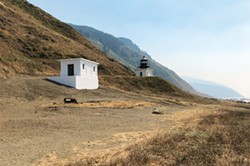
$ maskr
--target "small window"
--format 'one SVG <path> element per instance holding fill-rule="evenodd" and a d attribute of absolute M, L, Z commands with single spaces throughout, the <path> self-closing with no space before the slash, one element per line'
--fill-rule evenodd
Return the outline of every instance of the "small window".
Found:
<path fill-rule="evenodd" d="M 84 71 L 85 65 L 85 64 L 82 64 L 82 68 Z"/>
<path fill-rule="evenodd" d="M 93 68 L 93 72 L 95 72 L 96 68 L 94 66 Z"/>
<path fill-rule="evenodd" d="M 74 64 L 68 64 L 68 76 L 74 76 Z"/>

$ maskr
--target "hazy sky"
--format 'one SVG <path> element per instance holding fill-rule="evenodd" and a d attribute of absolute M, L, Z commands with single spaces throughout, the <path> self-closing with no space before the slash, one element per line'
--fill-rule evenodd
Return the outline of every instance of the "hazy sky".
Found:
<path fill-rule="evenodd" d="M 41 0 L 28 0 L 32 3 L 38 6 L 62 21 L 75 24 L 90 26 L 102 31 L 112 34 L 117 37 L 126 37 L 132 40 L 143 50 L 147 51 L 153 58 L 167 67 L 175 71 L 178 75 L 189 76 L 216 82 L 229 86 L 239 92 L 246 97 L 250 97 L 250 0 L 125 0 Z"/>

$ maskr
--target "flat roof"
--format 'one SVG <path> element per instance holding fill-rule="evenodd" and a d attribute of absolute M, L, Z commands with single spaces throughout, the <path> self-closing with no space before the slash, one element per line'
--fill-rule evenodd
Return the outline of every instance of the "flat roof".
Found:
<path fill-rule="evenodd" d="M 100 63 L 97 63 L 97 62 L 86 59 L 82 58 L 69 58 L 67 59 L 61 59 L 58 61 L 84 61 L 96 64 L 98 65 Z"/>

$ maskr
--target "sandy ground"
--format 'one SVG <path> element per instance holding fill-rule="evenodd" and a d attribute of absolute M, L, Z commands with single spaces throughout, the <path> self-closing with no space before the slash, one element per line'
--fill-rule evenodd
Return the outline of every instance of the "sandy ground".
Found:
<path fill-rule="evenodd" d="M 101 87 L 97 90 L 93 91 L 84 90 L 80 91 L 65 87 L 56 85 L 41 78 L 21 77 L 7 79 L 1 79 L 0 100 L 0 165 L 8 166 L 21 165 L 36 165 L 40 161 L 45 160 L 53 154 L 62 159 L 72 156 L 83 155 L 88 155 L 100 153 L 106 153 L 120 149 L 135 143 L 151 136 L 156 132 L 160 130 L 166 130 L 173 124 L 169 118 L 170 113 L 191 109 L 193 107 L 184 104 L 171 98 L 165 99 L 156 98 L 128 93 L 112 89 Z M 63 97 L 73 97 L 77 99 L 80 104 L 63 104 Z M 153 108 L 157 108 L 165 114 L 162 115 L 152 115 Z"/>

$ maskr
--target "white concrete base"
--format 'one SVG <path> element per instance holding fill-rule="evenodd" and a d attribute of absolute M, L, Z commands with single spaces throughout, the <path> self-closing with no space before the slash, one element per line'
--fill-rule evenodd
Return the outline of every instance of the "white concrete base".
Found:
<path fill-rule="evenodd" d="M 97 77 L 93 77 L 79 76 L 61 76 L 59 77 L 49 77 L 48 79 L 55 82 L 68 86 L 81 90 L 82 89 L 97 89 L 99 85 L 99 81 Z"/>
<path fill-rule="evenodd" d="M 153 76 L 153 70 L 150 68 L 144 68 L 146 69 L 142 68 L 144 69 L 138 68 L 140 69 L 136 69 L 135 72 L 136 76 L 139 77 L 149 77 Z"/>

